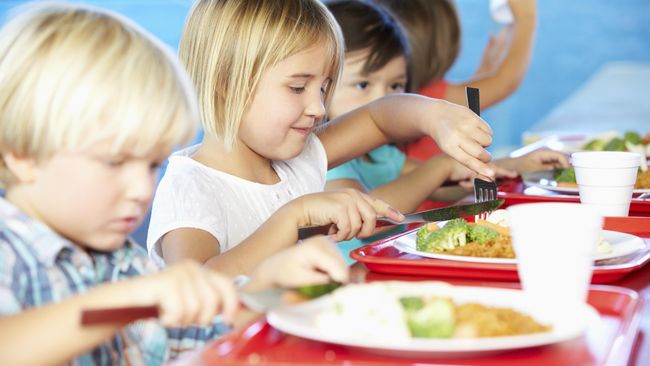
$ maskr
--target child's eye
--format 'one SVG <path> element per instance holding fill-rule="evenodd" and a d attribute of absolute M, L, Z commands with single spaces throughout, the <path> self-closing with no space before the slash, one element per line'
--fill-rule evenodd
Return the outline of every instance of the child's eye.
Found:
<path fill-rule="evenodd" d="M 394 91 L 399 92 L 403 92 L 405 89 L 405 84 L 400 82 L 396 83 L 394 83 L 389 87 Z"/>
<path fill-rule="evenodd" d="M 299 94 L 303 93 L 305 91 L 305 87 L 303 86 L 297 86 L 299 87 L 294 86 L 290 86 L 290 88 L 294 93 Z"/>
<path fill-rule="evenodd" d="M 103 162 L 110 167 L 118 167 L 122 166 L 125 162 L 125 159 L 121 158 L 108 158 L 103 160 Z"/>
<path fill-rule="evenodd" d="M 355 87 L 359 90 L 363 90 L 367 89 L 367 88 L 369 84 L 367 81 L 363 81 L 355 84 Z"/>

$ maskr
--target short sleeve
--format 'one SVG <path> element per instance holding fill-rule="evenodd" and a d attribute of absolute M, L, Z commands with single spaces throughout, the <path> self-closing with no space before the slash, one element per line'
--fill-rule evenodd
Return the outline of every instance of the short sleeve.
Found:
<path fill-rule="evenodd" d="M 352 179 L 356 180 L 360 182 L 362 181 L 361 177 L 356 166 L 357 162 L 355 158 L 355 160 L 349 161 L 334 168 L 328 171 L 326 179 L 330 181 L 338 179 Z"/>

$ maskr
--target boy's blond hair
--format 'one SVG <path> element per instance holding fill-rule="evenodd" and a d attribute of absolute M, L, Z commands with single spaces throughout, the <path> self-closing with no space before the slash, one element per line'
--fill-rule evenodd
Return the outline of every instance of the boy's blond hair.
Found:
<path fill-rule="evenodd" d="M 265 70 L 290 56 L 313 47 L 326 47 L 328 60 L 331 60 L 330 74 L 332 79 L 325 91 L 325 104 L 331 99 L 343 62 L 344 52 L 341 32 L 335 20 L 326 8 L 317 0 L 293 0 L 289 1 L 267 0 L 199 0 L 194 6 L 189 16 L 180 44 L 180 56 L 195 84 L 199 100 L 202 123 L 206 132 L 221 139 L 227 149 L 231 149 L 236 141 L 240 122 L 252 99 L 261 76 Z"/>
<path fill-rule="evenodd" d="M 198 123 L 198 109 L 191 82 L 173 53 L 145 31 L 127 19 L 114 13 L 84 6 L 47 3 L 28 5 L 0 30 L 0 150 L 2 154 L 12 153 L 18 156 L 45 159 L 60 150 L 79 151 L 100 140 L 111 138 L 115 153 L 127 152 L 137 156 L 162 148 L 170 149 L 192 137 Z M 5 185 L 11 183 L 11 176 L 3 162 L 0 166 L 0 177 Z"/>
<path fill-rule="evenodd" d="M 458 15 L 452 0 L 373 0 L 386 7 L 399 21 L 404 27 L 411 43 L 413 72 L 412 85 L 415 90 L 419 89 L 430 83 L 441 79 L 454 63 L 459 53 L 461 42 L 461 29 Z"/>

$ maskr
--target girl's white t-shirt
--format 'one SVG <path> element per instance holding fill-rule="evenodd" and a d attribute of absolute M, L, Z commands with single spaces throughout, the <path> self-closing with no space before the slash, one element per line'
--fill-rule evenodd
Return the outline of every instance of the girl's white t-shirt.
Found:
<path fill-rule="evenodd" d="M 161 255 L 160 240 L 163 235 L 175 229 L 186 228 L 200 229 L 209 233 L 219 241 L 221 253 L 228 251 L 246 238 L 265 222 L 277 209 L 289 201 L 303 195 L 323 191 L 327 169 L 327 158 L 325 150 L 318 137 L 312 134 L 307 140 L 305 147 L 299 156 L 287 161 L 273 161 L 273 167 L 281 180 L 276 184 L 268 185 L 252 182 L 208 167 L 190 158 L 198 150 L 198 145 L 186 148 L 171 155 L 166 171 L 157 188 L 153 202 L 151 217 L 147 238 L 147 248 L 150 256 L 160 265 L 164 265 Z"/>

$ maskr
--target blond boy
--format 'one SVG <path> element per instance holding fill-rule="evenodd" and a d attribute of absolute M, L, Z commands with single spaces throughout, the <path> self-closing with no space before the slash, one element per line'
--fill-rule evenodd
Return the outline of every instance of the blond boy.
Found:
<path fill-rule="evenodd" d="M 126 238 L 138 226 L 150 204 L 158 167 L 174 147 L 192 137 L 198 117 L 195 97 L 185 73 L 169 51 L 135 24 L 113 13 L 71 5 L 44 4 L 29 7 L 0 29 L 0 177 L 7 195 L 0 199 L 0 364 L 12 365 L 29 364 L 161 364 L 180 351 L 197 347 L 228 329 L 214 317 L 220 312 L 227 323 L 233 319 L 237 304 L 236 293 L 231 281 L 187 260 L 162 272 L 135 279 L 130 278 L 158 271 L 143 250 Z M 346 280 L 345 265 L 321 237 L 286 253 L 260 266 L 248 287 L 259 288 L 270 284 L 299 285 L 301 279 L 314 280 L 305 269 L 318 267 L 316 282 L 329 280 L 323 271 L 338 280 Z M 95 327 L 82 327 L 79 322 L 82 309 L 129 306 L 156 305 L 161 309 L 161 321 L 146 320 L 130 325 L 117 322 Z M 287 263 L 299 263 L 301 269 L 289 268 L 290 280 L 272 275 Z M 198 327 L 168 329 L 162 326 L 203 325 Z"/>

